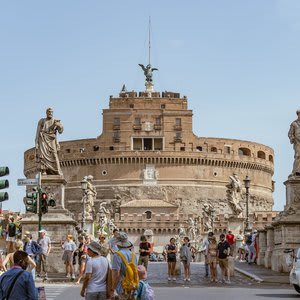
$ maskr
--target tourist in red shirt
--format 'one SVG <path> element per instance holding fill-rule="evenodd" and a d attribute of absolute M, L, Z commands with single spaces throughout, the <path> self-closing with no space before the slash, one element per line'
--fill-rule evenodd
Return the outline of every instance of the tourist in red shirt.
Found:
<path fill-rule="evenodd" d="M 234 250 L 234 246 L 235 240 L 234 241 L 235 237 L 233 233 L 232 235 L 232 231 L 231 233 L 230 229 L 226 235 L 226 239 L 228 243 L 230 246 L 230 254 L 228 255 L 233 256 L 234 252 L 233 254 Z"/>

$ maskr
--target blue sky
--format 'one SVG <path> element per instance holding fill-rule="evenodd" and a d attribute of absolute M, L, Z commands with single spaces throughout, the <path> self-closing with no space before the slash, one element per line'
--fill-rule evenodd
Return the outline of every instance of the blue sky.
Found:
<path fill-rule="evenodd" d="M 16 186 L 17 178 L 23 178 L 23 154 L 26 149 L 33 147 L 37 122 L 45 113 L 46 108 L 50 106 L 54 108 L 55 117 L 62 120 L 65 130 L 59 140 L 70 140 L 98 136 L 102 129 L 102 109 L 107 108 L 110 95 L 117 95 L 125 82 L 128 90 L 144 91 L 144 77 L 137 63 L 147 63 L 148 17 L 152 19 L 152 65 L 160 69 L 154 74 L 155 90 L 179 92 L 188 97 L 190 109 L 194 111 L 194 132 L 199 136 L 233 138 L 254 141 L 268 145 L 275 150 L 275 173 L 276 189 L 274 196 L 276 210 L 282 210 L 285 203 L 285 189 L 283 183 L 291 172 L 293 160 L 293 150 L 287 137 L 290 123 L 297 118 L 295 112 L 300 106 L 300 1 L 295 0 L 251 1 L 180 1 L 176 0 L 152 1 L 133 0 L 129 1 L 70 0 L 58 1 L 0 1 L 0 77 L 1 131 L 0 165 L 8 165 L 10 169 L 10 200 L 3 203 L 3 207 L 15 210 L 23 209 L 23 199 L 25 188 Z"/>

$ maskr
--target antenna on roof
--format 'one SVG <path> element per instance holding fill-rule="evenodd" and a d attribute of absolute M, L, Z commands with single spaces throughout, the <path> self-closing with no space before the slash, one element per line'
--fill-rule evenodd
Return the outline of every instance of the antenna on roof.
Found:
<path fill-rule="evenodd" d="M 151 62 L 151 16 L 149 16 L 149 63 L 148 63 L 150 66 Z"/>

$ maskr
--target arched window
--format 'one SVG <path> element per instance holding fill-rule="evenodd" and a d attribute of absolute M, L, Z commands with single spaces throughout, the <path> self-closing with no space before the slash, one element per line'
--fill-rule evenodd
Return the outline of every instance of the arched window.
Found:
<path fill-rule="evenodd" d="M 257 157 L 262 159 L 266 159 L 266 155 L 265 152 L 261 151 L 258 151 L 257 153 Z"/>
<path fill-rule="evenodd" d="M 272 155 L 269 155 L 269 161 L 273 163 L 274 162 L 273 157 Z"/>
<path fill-rule="evenodd" d="M 211 152 L 217 153 L 217 148 L 215 147 L 211 147 Z"/>
<path fill-rule="evenodd" d="M 244 156 L 251 156 L 251 152 L 250 149 L 246 148 L 239 148 L 238 153 L 239 155 Z"/>
<path fill-rule="evenodd" d="M 152 212 L 150 211 L 146 211 L 145 214 L 146 214 L 146 218 L 147 220 L 151 220 L 152 214 Z"/>

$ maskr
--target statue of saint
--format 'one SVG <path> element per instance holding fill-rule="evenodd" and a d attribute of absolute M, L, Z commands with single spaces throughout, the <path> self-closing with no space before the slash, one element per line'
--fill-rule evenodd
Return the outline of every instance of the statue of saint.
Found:
<path fill-rule="evenodd" d="M 238 175 L 234 173 L 233 176 L 231 176 L 229 177 L 231 181 L 227 186 L 226 184 L 227 190 L 227 198 L 231 206 L 233 211 L 237 216 L 241 214 L 243 210 L 240 204 L 240 202 L 242 199 L 241 190 L 242 192 L 242 187 L 241 182 L 238 177 Z"/>
<path fill-rule="evenodd" d="M 102 232 L 104 231 L 105 226 L 107 226 L 108 222 L 108 218 L 110 213 L 109 212 L 104 205 L 108 204 L 105 202 L 101 202 L 100 205 L 98 212 L 99 220 L 99 231 Z"/>
<path fill-rule="evenodd" d="M 207 232 L 212 230 L 213 217 L 212 212 L 214 209 L 212 205 L 208 203 L 204 203 L 203 206 L 202 210 L 204 231 Z"/>
<path fill-rule="evenodd" d="M 139 64 L 139 66 L 143 69 L 145 77 L 146 77 L 146 82 L 150 82 L 154 81 L 152 79 L 152 72 L 159 69 L 155 68 L 152 68 L 151 64 L 149 64 L 145 67 L 143 64 Z"/>
<path fill-rule="evenodd" d="M 60 121 L 53 118 L 53 109 L 49 107 L 46 111 L 46 118 L 42 118 L 38 123 L 35 142 L 36 156 L 36 160 L 38 164 L 39 171 L 44 175 L 63 175 L 59 163 L 58 152 L 60 148 L 56 136 L 57 132 L 62 133 L 63 131 L 63 126 Z"/>
<path fill-rule="evenodd" d="M 191 241 L 195 241 L 196 235 L 196 229 L 195 220 L 194 222 L 193 218 L 190 217 L 188 221 L 189 226 L 188 229 L 188 234 L 191 240 Z"/>
<path fill-rule="evenodd" d="M 294 148 L 294 161 L 293 168 L 291 176 L 300 176 L 300 110 L 297 110 L 296 113 L 298 117 L 297 120 L 293 121 L 290 126 L 290 129 L 288 133 L 288 136 L 290 140 L 291 144 L 293 144 Z"/>
<path fill-rule="evenodd" d="M 87 215 L 87 216 L 91 216 L 94 210 L 94 202 L 96 199 L 97 192 L 95 187 L 92 183 L 93 177 L 92 175 L 89 175 L 84 178 L 87 180 L 87 188 L 85 192 L 85 195 L 83 200 L 85 201 L 85 208 Z"/>

